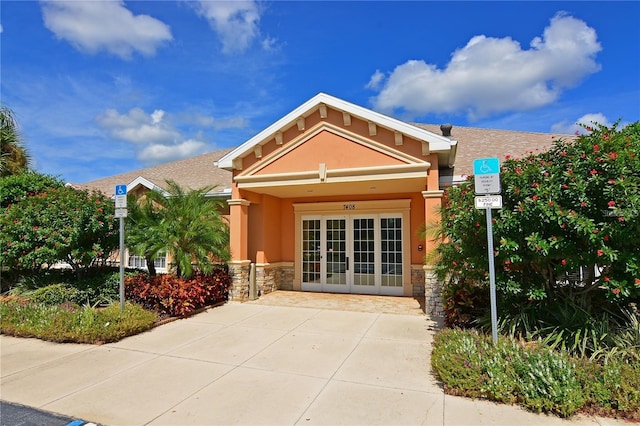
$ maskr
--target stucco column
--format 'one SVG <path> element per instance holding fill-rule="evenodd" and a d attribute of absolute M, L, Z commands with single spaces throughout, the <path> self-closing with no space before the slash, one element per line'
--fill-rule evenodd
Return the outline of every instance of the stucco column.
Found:
<path fill-rule="evenodd" d="M 435 274 L 433 265 L 424 265 L 425 293 L 425 312 L 430 319 L 438 321 L 442 318 L 443 313 L 442 294 L 442 287 Z M 425 202 L 425 223 L 429 224 L 438 223 L 440 219 L 437 209 L 441 204 L 444 191 L 440 190 L 422 191 Z M 438 241 L 434 239 L 427 239 L 425 242 L 425 252 L 428 254 L 437 247 Z"/>
<path fill-rule="evenodd" d="M 248 209 L 250 202 L 244 199 L 239 198 L 227 200 L 230 207 L 230 246 L 232 259 L 229 263 L 229 270 L 232 280 L 232 286 L 230 290 L 230 299 L 242 301 L 248 299 L 249 289 L 249 271 L 251 262 L 248 258 Z"/>
<path fill-rule="evenodd" d="M 242 261 L 248 259 L 248 215 L 250 202 L 244 199 L 232 199 L 227 201 L 230 207 L 230 245 L 232 261 Z"/>
<path fill-rule="evenodd" d="M 425 201 L 425 223 L 428 224 L 438 223 L 440 219 L 437 208 L 441 206 L 442 196 L 443 198 L 444 191 L 440 190 L 431 190 L 427 191 L 421 191 Z M 427 254 L 437 246 L 437 241 L 427 239 L 425 243 L 426 243 L 425 252 Z"/>

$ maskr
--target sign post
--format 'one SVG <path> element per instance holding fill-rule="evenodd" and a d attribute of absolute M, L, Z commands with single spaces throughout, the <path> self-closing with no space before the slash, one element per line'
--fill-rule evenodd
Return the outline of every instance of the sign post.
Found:
<path fill-rule="evenodd" d="M 125 299 L 124 292 L 124 260 L 125 256 L 124 245 L 124 219 L 127 215 L 127 186 L 122 184 L 115 186 L 115 202 L 116 212 L 115 217 L 119 217 L 119 233 L 120 231 L 119 240 L 120 257 L 119 266 L 119 285 L 120 307 L 121 312 L 124 312 Z"/>
<path fill-rule="evenodd" d="M 492 218 L 492 208 L 502 208 L 502 196 L 497 194 L 501 193 L 500 180 L 500 167 L 498 158 L 482 158 L 474 160 L 474 173 L 475 191 L 476 195 L 481 195 L 475 197 L 475 207 L 478 209 L 485 209 L 486 213 L 487 237 L 487 248 L 489 265 L 491 314 L 492 332 L 493 343 L 497 344 L 497 311 L 493 239 Z"/>

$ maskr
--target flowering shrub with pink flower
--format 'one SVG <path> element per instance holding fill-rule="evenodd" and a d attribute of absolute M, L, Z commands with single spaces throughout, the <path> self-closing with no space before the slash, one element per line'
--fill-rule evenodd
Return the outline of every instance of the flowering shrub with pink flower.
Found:
<path fill-rule="evenodd" d="M 0 208 L 0 263 L 3 267 L 16 271 L 39 271 L 61 261 L 68 262 L 75 271 L 94 266 L 109 255 L 118 245 L 118 231 L 114 217 L 114 203 L 102 193 L 74 189 L 70 187 L 52 187 L 37 193 L 31 193 L 4 208 Z"/>
<path fill-rule="evenodd" d="M 493 220 L 496 278 L 500 308 L 508 310 L 518 310 L 530 303 L 542 308 L 550 301 L 568 300 L 589 311 L 594 305 L 614 304 L 620 307 L 640 300 L 640 121 L 618 129 L 619 125 L 586 127 L 587 133 L 572 140 L 557 139 L 549 151 L 529 154 L 519 159 L 505 159 L 501 171 L 503 209 L 493 211 Z M 444 291 L 445 309 L 455 309 L 449 322 L 454 325 L 461 310 L 486 306 L 484 301 L 468 302 L 466 308 L 456 304 L 471 289 L 488 287 L 488 264 L 486 248 L 485 212 L 474 208 L 474 187 L 472 178 L 461 185 L 447 189 L 441 210 L 440 232 L 443 242 L 437 249 L 437 270 L 442 279 L 449 279 Z"/>

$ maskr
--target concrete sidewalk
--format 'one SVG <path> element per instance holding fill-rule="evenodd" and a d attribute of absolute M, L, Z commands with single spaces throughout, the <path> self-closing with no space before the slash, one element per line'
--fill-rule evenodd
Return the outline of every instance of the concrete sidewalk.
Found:
<path fill-rule="evenodd" d="M 623 424 L 614 420 L 579 416 L 571 421 L 530 413 L 518 408 L 444 395 L 441 386 L 430 375 L 431 325 L 424 316 L 365 312 L 230 302 L 187 319 L 173 322 L 113 344 L 99 346 L 55 343 L 1 336 L 1 399 L 105 425 L 233 425 L 256 424 L 280 425 L 335 424 L 364 425 L 380 424 L 397 425 L 604 425 Z"/>

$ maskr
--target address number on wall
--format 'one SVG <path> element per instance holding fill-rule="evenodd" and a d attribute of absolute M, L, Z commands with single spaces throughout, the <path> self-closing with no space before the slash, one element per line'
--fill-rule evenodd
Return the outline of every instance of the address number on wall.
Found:
<path fill-rule="evenodd" d="M 344 204 L 343 206 L 343 210 L 354 210 L 356 209 L 356 205 L 354 204 Z"/>

